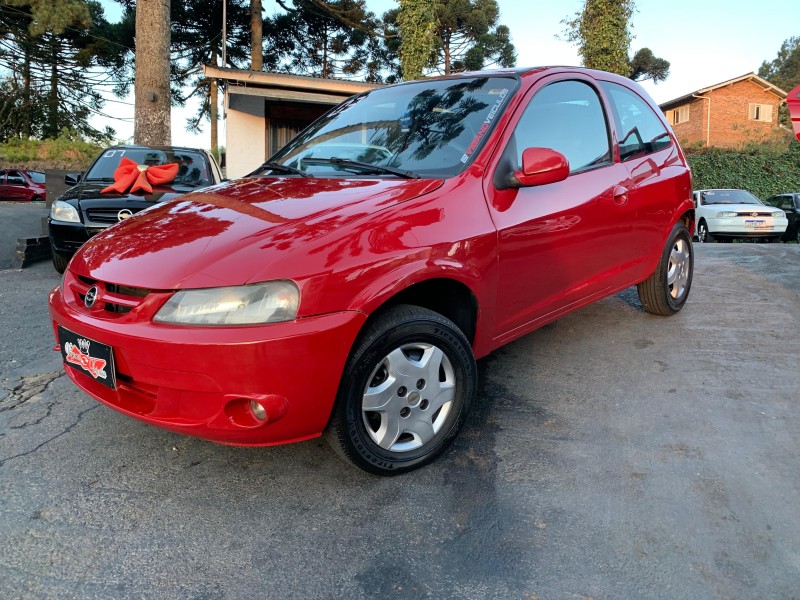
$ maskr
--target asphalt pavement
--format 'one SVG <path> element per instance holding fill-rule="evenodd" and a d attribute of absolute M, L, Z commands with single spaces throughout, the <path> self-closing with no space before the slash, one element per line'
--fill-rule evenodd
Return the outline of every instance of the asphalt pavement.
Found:
<path fill-rule="evenodd" d="M 48 211 L 44 202 L 30 202 L 26 203 L 1 201 L 0 206 L 0 269 L 9 269 L 12 265 L 12 261 L 17 245 L 18 238 L 37 237 L 42 236 L 42 219 L 47 217 Z"/>
<path fill-rule="evenodd" d="M 64 376 L 47 317 L 46 296 L 59 279 L 49 263 L 0 272 L 0 558 L 0 598 L 287 598 L 644 599 L 656 598 L 793 599 L 800 597 L 800 370 L 800 245 L 722 244 L 697 247 L 695 279 L 686 308 L 673 318 L 657 318 L 641 311 L 634 288 L 583 309 L 505 347 L 480 362 L 481 391 L 464 431 L 445 456 L 422 470 L 394 478 L 375 478 L 346 465 L 320 440 L 263 450 L 225 447 L 163 431 L 127 418 L 85 396 Z"/>

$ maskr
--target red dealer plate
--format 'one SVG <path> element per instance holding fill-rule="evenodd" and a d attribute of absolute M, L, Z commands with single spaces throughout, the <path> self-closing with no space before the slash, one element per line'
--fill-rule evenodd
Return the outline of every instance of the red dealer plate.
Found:
<path fill-rule="evenodd" d="M 58 331 L 62 357 L 67 364 L 111 389 L 115 389 L 115 374 L 112 347 L 76 334 L 64 328 L 59 326 Z"/>

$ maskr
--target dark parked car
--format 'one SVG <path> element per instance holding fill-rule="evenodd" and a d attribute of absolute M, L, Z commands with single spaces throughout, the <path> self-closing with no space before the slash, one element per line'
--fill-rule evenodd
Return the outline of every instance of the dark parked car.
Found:
<path fill-rule="evenodd" d="M 93 235 L 155 204 L 169 200 L 188 192 L 219 183 L 222 179 L 220 169 L 212 156 L 204 150 L 175 147 L 117 146 L 103 151 L 84 174 L 72 173 L 65 176 L 65 182 L 74 186 L 54 202 L 50 212 L 49 229 L 53 263 L 58 272 L 63 273 L 72 255 Z M 152 182 L 152 192 L 138 190 L 135 182 L 128 186 L 120 179 L 121 163 L 131 165 L 131 170 L 141 178 L 144 168 L 172 164 L 178 165 L 173 180 L 167 183 Z M 124 191 L 108 190 L 113 185 Z"/>
<path fill-rule="evenodd" d="M 45 198 L 45 177 L 44 173 L 36 171 L 17 169 L 4 169 L 0 171 L 0 200 L 7 201 L 43 201 Z"/>
<path fill-rule="evenodd" d="M 800 211 L 800 193 L 787 193 L 768 198 L 765 203 L 779 208 L 785 212 L 788 223 L 787 229 L 781 239 L 784 241 L 795 241 L 800 243 L 800 223 L 798 220 L 798 214 Z"/>

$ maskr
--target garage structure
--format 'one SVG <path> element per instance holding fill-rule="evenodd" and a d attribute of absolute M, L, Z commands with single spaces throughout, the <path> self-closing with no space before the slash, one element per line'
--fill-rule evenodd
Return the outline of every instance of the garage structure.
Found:
<path fill-rule="evenodd" d="M 204 66 L 204 75 L 210 79 L 216 79 L 225 83 L 226 153 L 226 176 L 230 178 L 240 177 L 255 169 L 319 116 L 351 96 L 381 86 L 376 84 L 335 79 L 328 79 L 279 73 Z"/>

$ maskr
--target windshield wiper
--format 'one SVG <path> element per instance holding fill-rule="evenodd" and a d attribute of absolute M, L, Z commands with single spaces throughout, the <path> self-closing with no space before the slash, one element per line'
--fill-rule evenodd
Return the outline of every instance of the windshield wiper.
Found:
<path fill-rule="evenodd" d="M 305 177 L 312 177 L 314 176 L 300 169 L 279 163 L 275 162 L 267 161 L 260 166 L 251 173 L 246 176 L 248 177 L 253 176 L 257 173 L 263 170 L 270 170 L 289 174 L 293 174 Z"/>
<path fill-rule="evenodd" d="M 302 162 L 313 165 L 316 164 L 333 164 L 340 167 L 352 167 L 376 173 L 386 173 L 396 175 L 403 178 L 410 179 L 420 179 L 419 175 L 411 171 L 380 165 L 343 158 L 334 157 L 330 158 L 312 158 L 302 158 Z"/>

